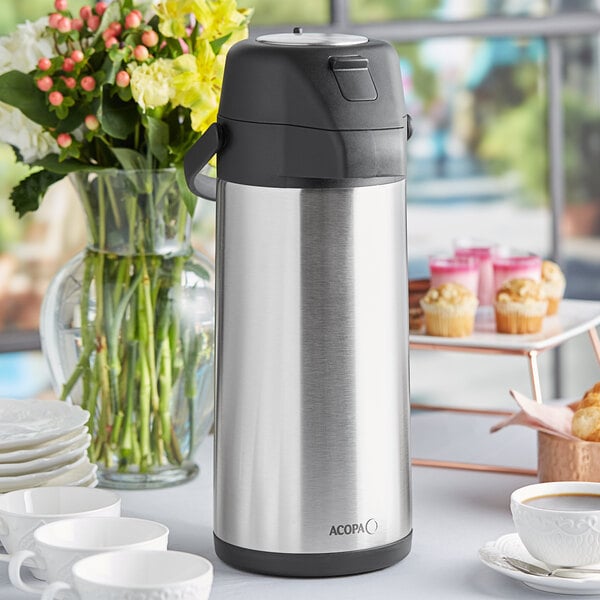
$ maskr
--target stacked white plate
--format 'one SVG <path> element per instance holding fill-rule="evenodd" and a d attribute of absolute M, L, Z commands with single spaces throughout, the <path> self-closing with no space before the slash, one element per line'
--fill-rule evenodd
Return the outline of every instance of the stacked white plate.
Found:
<path fill-rule="evenodd" d="M 0 399 L 0 494 L 17 489 L 44 486 L 76 486 L 95 487 L 97 483 L 96 472 L 97 466 L 90 463 L 86 452 L 91 440 L 86 423 L 90 414 L 79 407 L 55 400 L 12 400 Z"/>

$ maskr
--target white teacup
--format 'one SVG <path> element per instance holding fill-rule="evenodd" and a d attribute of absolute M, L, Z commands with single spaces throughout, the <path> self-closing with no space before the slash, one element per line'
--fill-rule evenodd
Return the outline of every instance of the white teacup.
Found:
<path fill-rule="evenodd" d="M 71 569 L 77 561 L 92 555 L 109 551 L 139 549 L 150 550 L 166 550 L 168 542 L 168 527 L 157 522 L 133 518 L 105 517 L 94 517 L 63 520 L 41 526 L 34 533 L 35 551 L 24 550 L 13 554 L 9 564 L 9 578 L 15 587 L 25 592 L 39 593 L 43 588 L 32 587 L 24 582 L 21 577 L 21 568 L 26 559 L 31 559 L 44 576 L 47 582 L 62 581 L 68 584 L 73 584 Z"/>
<path fill-rule="evenodd" d="M 52 522 L 75 517 L 97 517 L 120 516 L 121 500 L 115 493 L 102 489 L 78 487 L 53 487 L 49 486 L 9 492 L 0 496 L 0 541 L 9 555 L 21 550 L 34 550 L 34 532 L 39 526 Z M 0 560 L 7 562 L 11 557 L 0 553 Z M 36 577 L 42 578 L 42 574 L 35 572 Z"/>
<path fill-rule="evenodd" d="M 532 556 L 553 567 L 575 567 L 588 565 L 600 562 L 600 482 L 567 481 L 569 482 L 548 482 L 530 485 L 515 490 L 511 496 L 511 510 L 518 535 L 526 548 Z"/>
<path fill-rule="evenodd" d="M 123 597 L 129 600 L 147 600 L 158 597 L 162 600 L 207 600 L 212 586 L 213 570 L 211 563 L 202 557 L 187 553 L 170 551 L 126 550 L 95 555 L 78 561 L 73 567 L 72 572 L 74 582 L 72 586 L 62 582 L 56 582 L 49 585 L 42 595 L 42 600 L 53 600 L 58 592 L 69 589 L 78 600 L 115 600 Z"/>

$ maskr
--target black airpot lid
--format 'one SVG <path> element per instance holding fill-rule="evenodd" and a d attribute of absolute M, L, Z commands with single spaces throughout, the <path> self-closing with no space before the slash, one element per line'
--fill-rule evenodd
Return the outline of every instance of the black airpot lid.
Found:
<path fill-rule="evenodd" d="M 284 33 L 261 36 L 254 40 L 246 40 L 233 46 L 227 56 L 219 113 L 220 117 L 250 122 L 290 125 L 332 130 L 354 130 L 400 128 L 404 126 L 406 112 L 398 56 L 393 47 L 385 42 L 355 35 L 308 33 Z"/>
<path fill-rule="evenodd" d="M 398 56 L 392 46 L 385 42 L 354 35 L 293 32 L 263 36 L 234 44 L 227 56 L 217 123 L 211 126 L 184 158 L 184 166 L 189 187 L 199 195 L 214 195 L 214 183 L 206 193 L 206 180 L 199 171 L 216 152 L 218 179 L 245 185 L 290 188 L 342 187 L 384 184 L 403 178 L 406 172 L 406 144 L 409 122 L 406 113 Z"/>

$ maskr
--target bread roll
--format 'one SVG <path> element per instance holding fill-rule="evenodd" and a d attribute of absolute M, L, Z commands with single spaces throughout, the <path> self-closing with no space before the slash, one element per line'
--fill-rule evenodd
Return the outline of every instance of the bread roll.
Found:
<path fill-rule="evenodd" d="M 590 406 L 576 410 L 572 423 L 572 433 L 581 439 L 595 442 L 600 441 L 600 406 Z"/>
<path fill-rule="evenodd" d="M 588 392 L 580 402 L 577 408 L 578 410 L 592 406 L 596 406 L 600 407 L 600 393 Z"/>

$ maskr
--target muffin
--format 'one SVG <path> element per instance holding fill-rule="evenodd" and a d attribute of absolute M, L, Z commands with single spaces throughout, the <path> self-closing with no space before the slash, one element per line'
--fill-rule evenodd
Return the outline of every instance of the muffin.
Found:
<path fill-rule="evenodd" d="M 456 283 L 446 283 L 429 290 L 420 303 L 424 313 L 426 334 L 445 337 L 464 337 L 473 333 L 475 314 L 478 304 L 477 298 L 468 288 Z"/>
<path fill-rule="evenodd" d="M 542 286 L 548 300 L 548 304 L 547 315 L 553 315 L 557 313 L 560 302 L 563 298 L 566 285 L 566 279 L 559 266 L 555 263 L 551 261 L 545 260 L 542 264 Z"/>
<path fill-rule="evenodd" d="M 547 311 L 548 303 L 541 283 L 530 279 L 511 279 L 503 284 L 497 292 L 495 305 L 496 327 L 499 333 L 519 334 L 532 333 L 537 333 L 541 330 L 544 317 Z"/>

